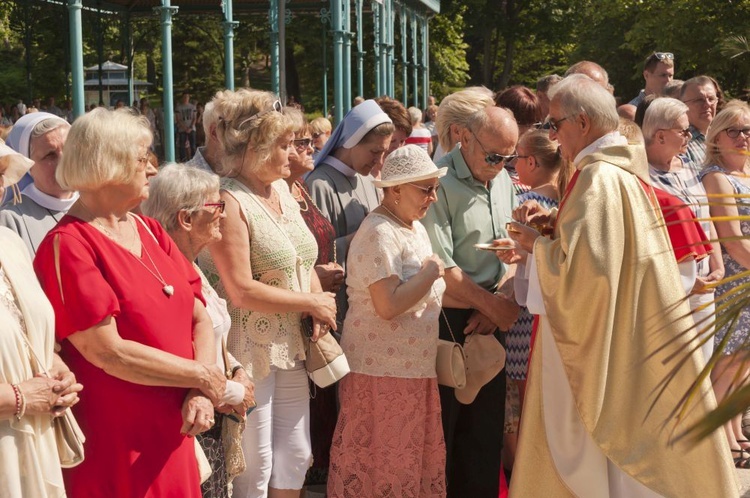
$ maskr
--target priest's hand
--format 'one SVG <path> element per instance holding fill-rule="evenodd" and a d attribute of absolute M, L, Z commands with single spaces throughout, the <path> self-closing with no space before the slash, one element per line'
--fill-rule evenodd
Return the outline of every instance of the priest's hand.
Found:
<path fill-rule="evenodd" d="M 538 231 L 530 227 L 518 222 L 509 222 L 508 232 L 511 239 L 516 242 L 517 246 L 528 253 L 533 253 L 533 247 L 536 240 L 540 235 Z"/>
<path fill-rule="evenodd" d="M 552 219 L 550 211 L 534 200 L 530 200 L 525 202 L 515 209 L 512 214 L 513 219 L 518 222 L 524 224 L 547 225 L 551 223 Z"/>
<path fill-rule="evenodd" d="M 518 246 L 516 242 L 511 239 L 503 238 L 505 239 L 498 239 L 493 241 L 493 245 L 497 245 L 503 247 L 503 250 L 496 251 L 496 255 L 500 261 L 509 265 L 518 263 L 525 265 L 529 254 Z M 511 249 L 506 249 L 510 245 L 515 246 Z"/>

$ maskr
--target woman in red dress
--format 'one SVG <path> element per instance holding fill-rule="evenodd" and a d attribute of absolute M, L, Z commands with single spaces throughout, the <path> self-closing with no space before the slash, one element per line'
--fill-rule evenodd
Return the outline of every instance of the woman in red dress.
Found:
<path fill-rule="evenodd" d="M 74 411 L 87 438 L 85 462 L 63 474 L 69 497 L 163 497 L 200 498 L 199 476 L 193 439 L 189 437 L 208 429 L 213 423 L 213 406 L 224 394 L 225 378 L 215 364 L 216 354 L 211 323 L 203 305 L 198 274 L 157 222 L 128 213 L 148 196 L 148 179 L 157 172 L 146 160 L 152 137 L 145 119 L 128 113 L 98 109 L 78 119 L 72 128 L 56 178 L 72 190 L 80 190 L 80 199 L 44 240 L 35 258 L 35 269 L 56 313 L 56 337 L 62 345 L 61 355 L 86 386 L 89 395 Z"/>

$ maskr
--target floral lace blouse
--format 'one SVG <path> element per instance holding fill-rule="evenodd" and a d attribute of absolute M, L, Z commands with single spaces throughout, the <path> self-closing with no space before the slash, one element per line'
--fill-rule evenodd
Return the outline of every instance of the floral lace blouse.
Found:
<path fill-rule="evenodd" d="M 421 223 L 414 221 L 414 231 L 399 226 L 383 215 L 373 211 L 365 218 L 350 246 L 348 258 L 347 289 L 349 308 L 345 319 L 341 345 L 347 357 L 351 371 L 368 375 L 405 378 L 432 378 L 436 376 L 436 362 L 440 308 L 440 303 L 445 287 L 443 279 L 435 280 L 431 290 L 413 307 L 390 321 L 377 316 L 369 291 L 371 284 L 395 274 L 404 282 L 419 271 L 424 260 L 433 253 L 429 238 Z"/>
<path fill-rule="evenodd" d="M 250 262 L 254 280 L 271 286 L 299 292 L 310 292 L 310 274 L 317 257 L 317 243 L 301 216 L 299 206 L 290 193 L 287 185 L 282 179 L 272 184 L 279 195 L 283 214 L 281 218 L 269 212 L 258 198 L 247 187 L 235 180 L 224 178 L 222 182 L 222 189 L 232 195 L 241 206 L 248 226 L 250 239 Z M 210 253 L 204 250 L 199 257 L 199 264 L 208 280 L 222 298 L 227 299 L 231 322 L 227 345 L 228 349 L 254 379 L 262 379 L 269 374 L 271 367 L 282 369 L 291 369 L 296 360 L 303 360 L 305 356 L 301 328 L 301 312 L 279 312 L 265 313 L 236 307 L 231 304 Z"/>

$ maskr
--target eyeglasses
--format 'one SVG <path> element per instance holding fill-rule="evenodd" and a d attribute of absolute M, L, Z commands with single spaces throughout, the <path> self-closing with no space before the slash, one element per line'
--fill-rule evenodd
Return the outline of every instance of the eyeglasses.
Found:
<path fill-rule="evenodd" d="M 517 154 L 509 155 L 503 155 L 496 153 L 488 153 L 486 149 L 473 131 L 470 130 L 476 141 L 479 145 L 485 155 L 485 162 L 491 165 L 496 165 L 502 162 L 504 165 L 509 163 L 514 160 L 517 156 Z"/>
<path fill-rule="evenodd" d="M 297 139 L 293 140 L 294 145 L 298 150 L 307 148 L 312 147 L 312 139 L 310 138 L 303 138 L 301 139 Z"/>
<path fill-rule="evenodd" d="M 655 52 L 654 51 L 653 56 L 660 61 L 665 60 L 674 60 L 674 54 L 669 52 Z"/>
<path fill-rule="evenodd" d="M 525 159 L 531 157 L 531 155 L 520 155 L 516 153 L 515 156 L 515 161 L 513 162 L 517 162 L 518 159 Z"/>
<path fill-rule="evenodd" d="M 557 132 L 560 125 L 564 121 L 569 119 L 573 115 L 569 115 L 559 119 L 555 120 L 548 117 L 542 125 L 541 129 L 551 130 Z"/>
<path fill-rule="evenodd" d="M 225 201 L 221 201 L 216 203 L 206 203 L 202 206 L 209 208 L 213 208 L 214 212 L 218 212 L 219 214 L 223 214 L 225 210 Z"/>
<path fill-rule="evenodd" d="M 690 128 L 680 129 L 674 128 L 670 128 L 668 129 L 660 129 L 664 131 L 669 130 L 675 131 L 678 135 L 679 135 L 685 138 L 690 139 L 692 136 L 692 132 L 691 134 Z"/>
<path fill-rule="evenodd" d="M 141 171 L 147 167 L 149 163 L 149 155 L 147 154 L 137 159 L 138 166 L 138 170 Z"/>
<path fill-rule="evenodd" d="M 420 190 L 423 191 L 426 197 L 429 197 L 436 193 L 439 186 L 440 185 L 432 185 L 428 187 L 423 187 L 419 185 L 411 183 L 407 183 L 407 184 Z"/>
<path fill-rule="evenodd" d="M 271 109 L 259 112 L 247 118 L 240 123 L 235 129 L 241 129 L 244 125 L 248 123 L 259 119 L 263 116 L 273 112 L 283 113 L 283 108 L 282 104 L 280 100 L 276 100 L 273 104 Z"/>
<path fill-rule="evenodd" d="M 315 132 L 313 133 L 312 134 L 312 139 L 317 139 L 321 136 L 325 134 L 325 132 Z"/>
<path fill-rule="evenodd" d="M 740 129 L 736 128 L 729 128 L 724 130 L 729 138 L 735 139 L 741 134 L 746 138 L 750 138 L 750 128 L 744 128 Z"/>
<path fill-rule="evenodd" d="M 712 106 L 718 102 L 718 96 L 703 96 L 687 100 L 683 100 L 683 103 L 687 104 L 696 103 L 707 103 Z"/>

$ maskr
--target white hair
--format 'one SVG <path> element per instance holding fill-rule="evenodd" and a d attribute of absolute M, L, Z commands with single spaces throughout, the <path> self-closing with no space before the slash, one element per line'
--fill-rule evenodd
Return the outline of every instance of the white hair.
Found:
<path fill-rule="evenodd" d="M 654 100 L 645 112 L 642 128 L 643 134 L 646 144 L 650 144 L 658 130 L 672 128 L 677 120 L 688 111 L 688 106 L 682 102 L 674 98 L 662 97 Z"/>
<path fill-rule="evenodd" d="M 608 133 L 618 129 L 619 119 L 616 109 L 616 102 L 612 94 L 586 75 L 580 74 L 573 74 L 566 77 L 549 90 L 549 99 L 558 101 L 564 117 L 585 114 L 590 118 L 593 130 Z"/>

